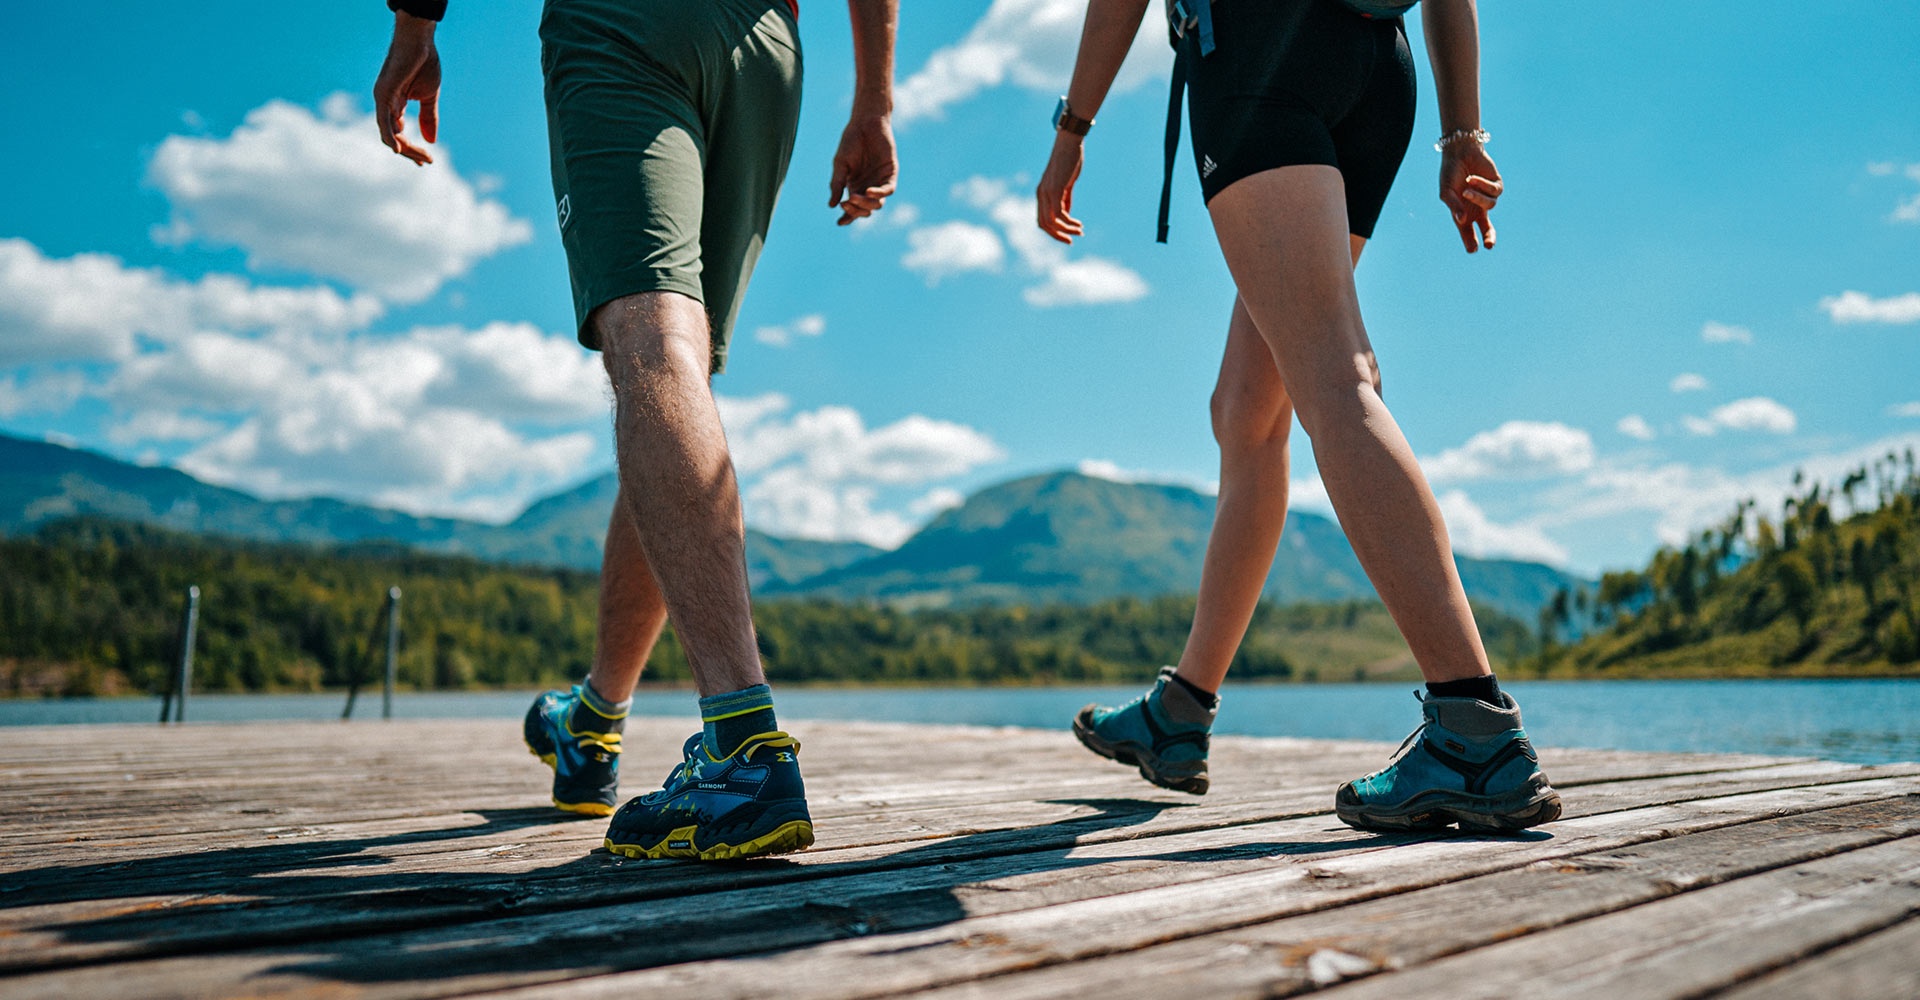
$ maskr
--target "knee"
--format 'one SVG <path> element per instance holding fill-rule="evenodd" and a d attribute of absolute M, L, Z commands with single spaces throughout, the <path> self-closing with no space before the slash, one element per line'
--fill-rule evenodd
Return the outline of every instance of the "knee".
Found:
<path fill-rule="evenodd" d="M 1256 386 L 1224 379 L 1215 389 L 1210 400 L 1211 425 L 1215 440 L 1224 453 L 1285 446 L 1290 433 L 1294 410 L 1286 391 L 1277 384 Z"/>
<path fill-rule="evenodd" d="M 596 310 L 588 320 L 601 348 L 602 360 L 617 395 L 646 383 L 669 378 L 691 378 L 704 381 L 711 373 L 711 340 L 702 306 L 683 296 L 668 296 L 663 293 L 645 293 L 614 300 Z"/>

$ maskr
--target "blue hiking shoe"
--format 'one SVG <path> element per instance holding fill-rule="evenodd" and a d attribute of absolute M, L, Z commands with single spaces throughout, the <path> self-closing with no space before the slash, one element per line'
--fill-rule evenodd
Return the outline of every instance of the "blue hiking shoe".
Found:
<path fill-rule="evenodd" d="M 1464 830 L 1487 832 L 1515 831 L 1553 821 L 1561 816 L 1561 800 L 1538 765 L 1537 755 L 1522 727 L 1518 707 L 1510 696 L 1502 694 L 1500 707 L 1472 698 L 1421 698 L 1425 723 L 1407 738 L 1387 768 L 1342 785 L 1336 793 L 1336 816 L 1354 828 L 1397 830 L 1436 829 L 1456 822 Z"/>
<path fill-rule="evenodd" d="M 1118 707 L 1084 706 L 1073 720 L 1073 731 L 1080 741 L 1096 754 L 1137 768 L 1142 777 L 1157 786 L 1198 795 L 1205 794 L 1209 786 L 1207 759 L 1210 728 L 1217 709 L 1203 706 L 1185 687 L 1172 683 L 1175 667 L 1163 667 L 1152 690 Z"/>
<path fill-rule="evenodd" d="M 612 819 L 604 843 L 607 851 L 633 858 L 687 858 L 703 860 L 729 860 L 802 851 L 815 841 L 797 758 L 800 742 L 783 732 L 768 732 L 750 738 L 723 760 L 709 756 L 700 732 L 689 738 L 683 749 L 684 759 L 668 777 L 662 789 L 628 801 Z"/>
<path fill-rule="evenodd" d="M 555 807 L 565 811 L 594 816 L 612 815 L 617 799 L 617 772 L 625 717 L 608 719 L 586 703 L 577 684 L 569 694 L 551 690 L 538 696 L 524 719 L 523 736 L 530 751 L 553 768 L 552 800 Z"/>

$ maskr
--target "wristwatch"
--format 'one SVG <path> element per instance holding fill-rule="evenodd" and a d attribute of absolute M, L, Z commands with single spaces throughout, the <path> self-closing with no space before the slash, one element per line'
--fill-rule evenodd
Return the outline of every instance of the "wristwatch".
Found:
<path fill-rule="evenodd" d="M 1092 119 L 1082 118 L 1073 114 L 1066 97 L 1061 96 L 1053 116 L 1053 125 L 1058 130 L 1064 130 L 1070 133 L 1081 136 L 1087 135 L 1094 123 Z"/>

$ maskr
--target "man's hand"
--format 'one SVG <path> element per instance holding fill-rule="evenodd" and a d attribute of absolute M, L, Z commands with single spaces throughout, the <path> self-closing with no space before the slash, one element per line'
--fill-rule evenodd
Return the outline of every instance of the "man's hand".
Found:
<path fill-rule="evenodd" d="M 1440 175 L 1440 198 L 1450 210 L 1466 251 L 1471 254 L 1483 246 L 1489 250 L 1495 246 L 1496 233 L 1488 215 L 1505 189 L 1498 170 L 1482 146 L 1475 142 L 1458 142 L 1447 145 L 1443 152 Z M 1474 230 L 1477 225 L 1480 235 L 1476 242 Z"/>
<path fill-rule="evenodd" d="M 375 111 L 383 144 L 397 153 L 421 165 L 432 163 L 432 157 L 426 150 L 409 142 L 404 134 L 406 108 L 409 102 L 418 101 L 420 136 L 429 144 L 436 142 L 438 121 L 437 103 L 441 80 L 441 67 L 434 41 L 435 22 L 401 12 L 396 14 L 395 26 L 389 50 L 374 86 Z"/>
<path fill-rule="evenodd" d="M 857 111 L 844 130 L 834 158 L 828 207 L 842 209 L 837 225 L 844 226 L 880 210 L 886 198 L 895 193 L 898 170 L 897 153 L 889 117 L 885 114 L 862 114 Z"/>

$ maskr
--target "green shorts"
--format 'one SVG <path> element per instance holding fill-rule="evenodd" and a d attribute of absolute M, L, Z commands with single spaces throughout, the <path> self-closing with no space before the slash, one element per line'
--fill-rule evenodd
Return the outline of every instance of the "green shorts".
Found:
<path fill-rule="evenodd" d="M 601 348 L 588 319 L 596 308 L 616 298 L 648 291 L 677 291 L 704 303 L 711 323 L 713 372 L 724 368 L 728 341 L 791 157 L 798 120 L 802 67 L 797 29 L 785 0 L 547 0 L 541 21 L 542 59 L 557 216 L 568 261 L 579 341 L 589 349 Z"/>

